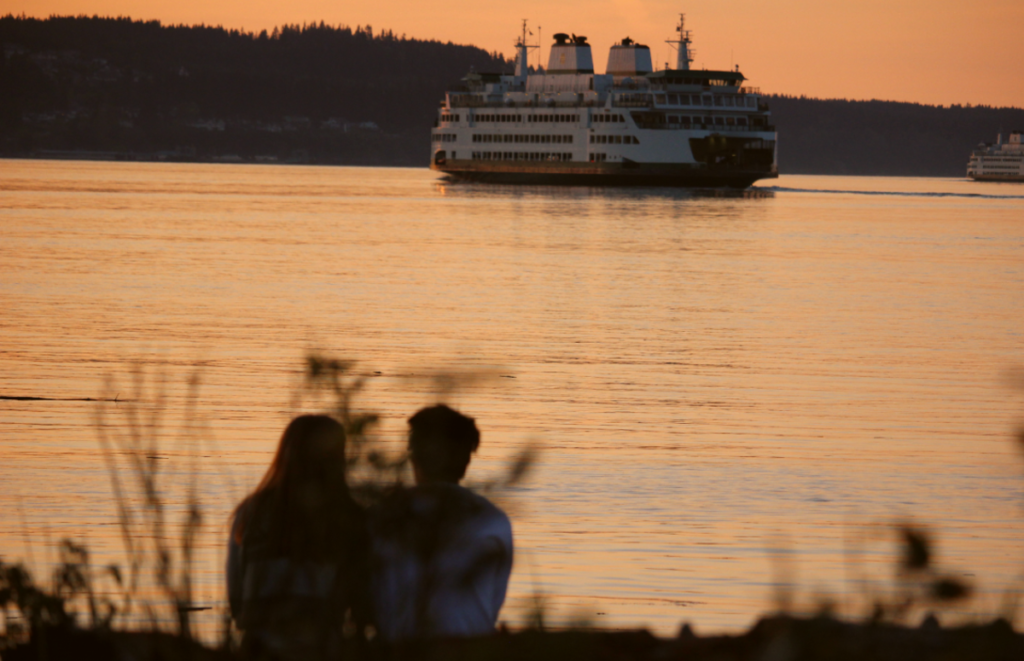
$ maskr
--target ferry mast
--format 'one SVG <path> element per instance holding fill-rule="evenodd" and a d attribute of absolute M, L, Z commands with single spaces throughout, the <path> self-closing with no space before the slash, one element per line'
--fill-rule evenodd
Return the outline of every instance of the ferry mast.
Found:
<path fill-rule="evenodd" d="M 676 70 L 690 70 L 690 64 L 693 60 L 694 52 L 691 48 L 691 32 L 684 27 L 685 19 L 685 14 L 679 13 L 679 23 L 675 30 L 679 36 L 675 39 L 665 40 L 669 45 L 676 49 L 677 53 Z"/>
<path fill-rule="evenodd" d="M 515 83 L 520 84 L 525 86 L 528 73 L 528 53 L 530 49 L 539 48 L 535 45 L 530 45 L 526 42 L 528 33 L 527 24 L 528 19 L 522 19 L 522 36 L 514 43 L 517 50 L 517 56 L 515 70 Z"/>

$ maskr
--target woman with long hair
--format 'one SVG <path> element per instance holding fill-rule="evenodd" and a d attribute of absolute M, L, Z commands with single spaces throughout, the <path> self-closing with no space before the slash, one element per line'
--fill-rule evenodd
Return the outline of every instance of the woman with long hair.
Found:
<path fill-rule="evenodd" d="M 360 632 L 368 622 L 367 552 L 368 542 L 364 510 L 353 500 L 347 484 L 344 429 L 335 419 L 322 415 L 303 415 L 292 420 L 282 435 L 276 454 L 260 484 L 234 510 L 228 553 L 227 578 L 231 615 L 243 635 L 243 649 L 256 658 L 313 659 L 339 655 L 344 636 Z"/>

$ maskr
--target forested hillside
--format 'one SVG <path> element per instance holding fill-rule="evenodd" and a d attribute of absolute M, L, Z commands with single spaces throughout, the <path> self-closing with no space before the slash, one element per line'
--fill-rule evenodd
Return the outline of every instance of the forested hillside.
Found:
<path fill-rule="evenodd" d="M 475 47 L 404 38 L 387 31 L 320 24 L 296 25 L 257 34 L 204 26 L 168 26 L 125 18 L 67 17 L 36 19 L 8 15 L 0 19 L 0 155 L 58 157 L 271 161 L 397 165 L 424 165 L 428 158 L 430 128 L 443 91 L 470 71 L 510 71 L 513 63 Z M 992 141 L 999 130 L 1024 129 L 1024 110 L 977 107 L 940 107 L 877 101 L 820 100 L 777 96 L 770 101 L 779 136 L 780 171 L 790 173 L 963 176 L 969 152 L 980 141 Z"/>
<path fill-rule="evenodd" d="M 1005 135 L 1011 130 L 1024 130 L 1024 109 L 956 106 L 946 107 L 879 101 L 822 100 L 775 96 L 769 101 L 779 136 L 779 165 L 782 172 L 791 173 L 924 176 L 964 176 L 969 155 L 980 141 L 993 142 L 1000 131 Z"/>
<path fill-rule="evenodd" d="M 375 33 L 372 27 L 286 26 L 271 33 L 256 34 L 203 26 L 165 26 L 156 21 L 79 17 L 36 19 L 7 16 L 0 19 L 0 43 L 5 55 L 0 77 L 0 152 L 11 154 L 43 149 L 148 152 L 182 149 L 197 156 L 231 153 L 243 156 L 297 154 L 298 158 L 326 162 L 423 163 L 428 158 L 429 128 L 444 90 L 470 71 L 502 71 L 511 66 L 499 56 L 474 47 L 408 39 L 386 31 Z"/>

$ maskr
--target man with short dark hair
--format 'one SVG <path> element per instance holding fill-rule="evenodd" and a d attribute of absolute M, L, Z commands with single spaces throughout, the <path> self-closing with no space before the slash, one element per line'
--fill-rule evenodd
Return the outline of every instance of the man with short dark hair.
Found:
<path fill-rule="evenodd" d="M 409 419 L 409 450 L 417 484 L 436 482 L 458 484 L 464 476 L 472 455 L 479 447 L 480 435 L 474 420 L 442 404 L 422 409 Z"/>
<path fill-rule="evenodd" d="M 410 418 L 409 448 L 416 484 L 373 512 L 371 525 L 374 542 L 375 564 L 373 590 L 378 629 L 386 641 L 431 636 L 472 636 L 492 633 L 506 593 L 512 565 L 513 548 L 512 531 L 508 516 L 485 498 L 459 485 L 481 438 L 474 420 L 442 404 L 422 409 Z"/>

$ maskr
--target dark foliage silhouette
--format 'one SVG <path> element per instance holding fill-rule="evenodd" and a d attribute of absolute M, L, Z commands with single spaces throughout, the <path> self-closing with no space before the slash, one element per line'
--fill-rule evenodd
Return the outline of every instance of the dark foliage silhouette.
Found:
<path fill-rule="evenodd" d="M 255 153 L 278 153 L 287 148 L 311 151 L 313 160 L 329 160 L 332 154 L 320 144 L 325 141 L 344 158 L 344 149 L 370 149 L 353 138 L 343 140 L 344 127 L 373 121 L 384 134 L 412 134 L 419 142 L 388 154 L 393 162 L 404 155 L 425 153 L 433 112 L 447 87 L 471 70 L 502 71 L 510 65 L 499 56 L 474 47 L 405 38 L 386 31 L 375 33 L 371 26 L 353 28 L 323 24 L 289 25 L 259 34 L 206 26 L 165 26 L 156 21 L 136 21 L 126 18 L 76 17 L 27 18 L 8 15 L 0 19 L 0 44 L 5 54 L 0 80 L 0 149 L 6 152 L 40 148 L 133 151 L 169 150 L 188 145 L 200 153 L 245 153 L 255 135 Z"/>

